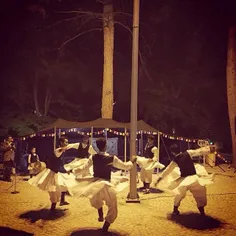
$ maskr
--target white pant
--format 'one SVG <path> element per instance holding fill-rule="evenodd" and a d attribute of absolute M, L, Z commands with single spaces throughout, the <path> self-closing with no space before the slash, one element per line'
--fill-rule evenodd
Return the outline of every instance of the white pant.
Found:
<path fill-rule="evenodd" d="M 194 182 L 194 183 L 188 186 L 182 186 L 179 190 L 179 194 L 176 195 L 174 201 L 174 206 L 175 206 L 179 207 L 181 202 L 185 197 L 188 190 L 192 193 L 193 197 L 194 197 L 198 207 L 203 207 L 207 205 L 206 191 L 206 187 L 205 186 L 201 186 L 198 182 Z"/>
<path fill-rule="evenodd" d="M 143 168 L 141 168 L 140 174 L 140 178 L 142 182 L 148 183 L 152 183 L 152 175 L 154 170 L 146 170 Z"/>
<path fill-rule="evenodd" d="M 118 211 L 117 206 L 117 202 L 116 193 L 112 186 L 105 185 L 95 196 L 90 199 L 90 202 L 93 207 L 97 209 L 101 208 L 105 202 L 106 206 L 107 204 L 108 210 L 107 214 L 104 220 L 111 224 L 112 223 L 114 222 L 117 217 Z"/>
<path fill-rule="evenodd" d="M 60 201 L 61 195 L 61 191 L 55 191 L 53 192 L 48 192 L 50 197 L 50 201 L 53 203 L 56 203 Z"/>

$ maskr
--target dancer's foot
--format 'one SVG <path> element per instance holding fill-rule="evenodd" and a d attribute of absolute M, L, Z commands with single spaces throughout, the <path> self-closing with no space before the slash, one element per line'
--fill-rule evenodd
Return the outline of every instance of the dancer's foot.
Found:
<path fill-rule="evenodd" d="M 65 201 L 62 202 L 60 202 L 60 206 L 67 205 L 71 204 Z"/>
<path fill-rule="evenodd" d="M 150 189 L 145 189 L 143 192 L 143 194 L 150 194 Z"/>
<path fill-rule="evenodd" d="M 51 206 L 50 211 L 54 211 L 56 207 L 56 203 L 52 203 Z"/>
<path fill-rule="evenodd" d="M 180 213 L 177 206 L 174 206 L 174 208 L 172 214 L 173 215 L 179 215 Z"/>
<path fill-rule="evenodd" d="M 99 222 L 103 222 L 104 221 L 103 214 L 103 208 L 102 207 L 98 209 L 98 213 L 99 217 L 98 220 Z"/>
<path fill-rule="evenodd" d="M 110 225 L 110 223 L 109 223 L 106 221 L 105 221 L 103 226 L 102 229 L 103 232 L 107 232 Z"/>
<path fill-rule="evenodd" d="M 198 207 L 199 211 L 201 215 L 201 216 L 205 216 L 205 214 L 204 207 Z"/>

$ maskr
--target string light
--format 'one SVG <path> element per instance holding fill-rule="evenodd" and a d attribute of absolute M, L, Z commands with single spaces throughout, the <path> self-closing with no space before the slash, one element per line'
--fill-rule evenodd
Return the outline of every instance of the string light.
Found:
<path fill-rule="evenodd" d="M 65 135 L 68 133 L 76 133 L 80 135 L 86 135 L 90 136 L 95 135 L 101 135 L 105 133 L 105 132 L 109 132 L 115 134 L 115 135 L 124 136 L 128 137 L 130 134 L 129 132 L 121 132 L 108 128 L 106 128 L 102 130 L 91 133 L 91 132 L 78 131 L 76 128 L 72 128 L 65 131 L 61 131 L 60 133 L 61 135 Z M 147 131 L 139 131 L 141 130 L 137 131 L 137 135 L 141 135 L 141 133 L 146 134 L 158 135 L 158 133 L 165 138 L 172 140 L 178 140 L 187 142 L 191 143 L 195 143 L 200 139 L 192 139 L 176 136 L 170 135 L 160 132 L 153 131 L 155 132 Z M 37 136 L 40 137 L 54 137 L 55 135 L 54 133 L 44 134 L 46 133 L 41 134 L 39 133 L 35 134 L 35 133 L 21 138 L 21 140 L 25 140 L 28 138 L 32 138 Z"/>

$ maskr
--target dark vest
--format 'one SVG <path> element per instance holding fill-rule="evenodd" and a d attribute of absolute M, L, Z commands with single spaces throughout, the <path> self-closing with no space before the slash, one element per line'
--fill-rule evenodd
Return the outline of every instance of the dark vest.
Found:
<path fill-rule="evenodd" d="M 64 154 L 63 152 L 62 155 L 59 157 L 55 157 L 57 156 L 53 153 L 49 159 L 47 163 L 47 168 L 56 173 L 61 172 L 65 172 L 63 171 L 62 170 L 63 163 L 62 159 Z"/>
<path fill-rule="evenodd" d="M 113 164 L 114 156 L 111 155 L 107 156 L 99 154 L 96 154 L 92 156 L 93 161 L 93 165 L 94 177 L 101 178 L 110 181 L 111 177 L 111 171 Z"/>
<path fill-rule="evenodd" d="M 84 148 L 82 147 L 82 143 L 80 143 L 78 149 L 78 157 L 81 158 L 88 158 L 90 156 L 89 152 L 88 152 L 90 144 L 89 146 L 89 144 Z"/>
<path fill-rule="evenodd" d="M 34 163 L 37 162 L 38 158 L 36 157 L 39 155 L 35 154 L 30 154 L 31 156 L 30 163 Z"/>
<path fill-rule="evenodd" d="M 154 146 L 155 145 L 151 145 L 153 146 L 145 147 L 144 153 L 144 157 L 148 158 L 152 159 L 150 158 L 153 158 L 154 155 L 151 151 Z"/>
<path fill-rule="evenodd" d="M 181 177 L 185 177 L 193 175 L 197 174 L 196 173 L 196 169 L 195 171 L 194 163 L 187 151 L 183 152 L 185 153 L 181 153 L 174 157 L 173 161 L 176 162 L 180 169 L 181 175 Z"/>

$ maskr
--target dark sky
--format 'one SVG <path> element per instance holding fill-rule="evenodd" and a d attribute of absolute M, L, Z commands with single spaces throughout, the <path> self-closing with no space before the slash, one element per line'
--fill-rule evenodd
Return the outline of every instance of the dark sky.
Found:
<path fill-rule="evenodd" d="M 205 83 L 215 83 L 216 89 L 206 92 L 200 90 L 199 97 L 209 100 L 214 107 L 213 100 L 221 99 L 218 110 L 214 109 L 214 116 L 219 124 L 223 123 L 228 131 L 227 114 L 225 68 L 226 64 L 228 27 L 234 23 L 234 17 L 235 1 L 225 0 L 144 0 L 140 0 L 140 49 L 144 59 L 142 63 L 148 71 L 150 78 L 140 65 L 139 84 L 139 99 L 150 104 L 143 90 L 153 88 L 152 83 L 156 85 L 161 83 L 161 79 L 167 77 L 166 82 L 175 84 L 178 79 L 176 72 L 180 71 L 180 78 L 184 77 L 184 71 L 190 71 L 187 77 L 192 76 L 195 86 Z M 32 27 L 43 28 L 65 18 L 64 14 L 58 14 L 58 11 L 81 9 L 87 11 L 102 12 L 102 5 L 93 0 L 60 0 L 37 1 L 29 0 L 3 0 L 1 10 L 1 58 L 0 67 L 2 84 L 7 87 L 15 81 L 9 79 L 9 75 L 19 64 L 21 70 L 25 72 L 31 69 L 32 65 L 21 65 L 22 61 L 18 61 L 16 52 L 24 48 L 35 50 L 37 44 L 37 38 L 30 41 Z M 132 26 L 132 0 L 114 0 L 114 8 L 116 12 L 125 12 L 125 14 L 118 14 L 116 19 L 118 23 L 115 28 L 114 91 L 117 103 L 114 115 L 117 120 L 129 120 L 129 106 L 124 105 L 129 102 L 128 97 L 121 96 L 122 92 L 129 93 L 132 44 L 132 38 L 130 32 L 122 26 L 127 25 Z M 96 76 L 102 78 L 103 54 L 103 41 L 102 34 L 91 34 L 79 38 L 66 45 L 66 49 L 69 54 L 68 61 L 76 57 L 87 69 L 92 77 L 91 86 L 97 81 Z M 44 40 L 43 45 L 51 45 L 52 50 L 66 39 L 75 35 L 78 25 L 72 22 L 60 25 L 55 28 L 43 31 L 38 40 Z M 83 105 L 89 115 L 85 119 L 93 119 L 95 115 L 90 112 L 88 108 L 99 98 L 100 91 L 93 92 L 97 97 L 91 99 L 91 90 L 88 95 L 84 94 L 85 99 Z M 6 98 L 2 100 L 2 107 L 15 107 L 7 96 L 8 90 L 4 89 L 2 94 Z M 153 119 L 149 117 L 145 120 L 158 127 L 158 118 Z M 46 13 L 43 23 L 38 24 L 38 17 Z M 145 118 L 145 109 L 140 114 L 140 118 Z M 222 95 L 213 92 L 220 88 Z M 36 14 L 34 8 L 35 4 L 39 7 Z M 92 27 L 97 27 L 98 22 L 93 22 Z M 56 56 L 50 54 L 50 59 Z M 153 102 L 155 98 L 149 98 Z M 63 49 L 59 53 L 63 54 Z M 205 106 L 209 106 L 206 101 Z M 91 27 L 88 23 L 87 27 Z"/>

